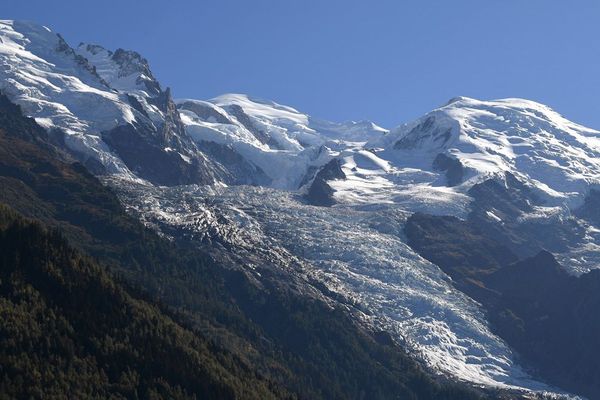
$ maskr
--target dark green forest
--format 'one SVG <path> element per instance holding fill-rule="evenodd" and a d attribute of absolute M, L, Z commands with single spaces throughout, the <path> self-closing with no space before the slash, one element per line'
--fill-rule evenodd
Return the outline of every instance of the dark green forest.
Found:
<path fill-rule="evenodd" d="M 0 314 L 2 318 L 0 350 L 0 392 L 4 398 L 139 398 L 166 398 L 181 399 L 199 397 L 228 399 L 241 398 L 269 399 L 288 396 L 266 380 L 256 376 L 247 365 L 179 324 L 158 306 L 148 302 L 111 278 L 100 265 L 69 246 L 58 230 L 48 231 L 39 224 L 24 220 L 3 205 L 0 209 Z"/>

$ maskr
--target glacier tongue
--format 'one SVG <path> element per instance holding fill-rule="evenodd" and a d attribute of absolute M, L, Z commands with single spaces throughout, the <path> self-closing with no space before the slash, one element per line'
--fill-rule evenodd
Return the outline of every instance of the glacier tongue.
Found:
<path fill-rule="evenodd" d="M 266 189 L 238 187 L 225 191 L 217 201 L 222 203 L 234 214 L 243 207 L 251 210 L 248 214 L 261 228 L 262 234 L 275 239 L 275 243 L 308 262 L 306 273 L 337 295 L 348 300 L 352 305 L 351 309 L 360 320 L 374 328 L 388 331 L 423 357 L 428 364 L 440 371 L 474 383 L 495 386 L 547 390 L 546 386 L 533 380 L 518 366 L 509 348 L 496 336 L 490 332 L 482 312 L 476 303 L 453 287 L 450 280 L 439 268 L 418 256 L 404 243 L 402 229 L 407 213 L 394 206 L 382 208 L 376 211 L 361 211 L 349 206 L 330 209 L 303 205 L 290 193 Z"/>
<path fill-rule="evenodd" d="M 477 384 L 507 388 L 541 391 L 551 390 L 546 385 L 531 378 L 518 364 L 513 353 L 501 339 L 491 333 L 479 305 L 452 286 L 451 280 L 437 267 L 419 256 L 405 244 L 402 229 L 408 213 L 393 205 L 373 210 L 363 210 L 349 206 L 330 208 L 308 206 L 292 193 L 275 189 L 245 186 L 212 189 L 195 186 L 168 188 L 116 184 L 116 188 L 123 199 L 151 225 L 168 235 L 178 232 L 199 240 L 209 237 L 213 240 L 228 242 L 230 251 L 270 249 L 269 262 L 278 258 L 281 269 L 301 277 L 308 286 L 318 288 L 332 300 L 348 309 L 360 322 L 373 329 L 388 331 L 395 340 L 405 345 L 437 371 Z M 260 278 L 261 265 L 253 265 L 253 269 Z M 289 269 L 289 265 L 297 265 L 300 259 L 302 268 Z"/>

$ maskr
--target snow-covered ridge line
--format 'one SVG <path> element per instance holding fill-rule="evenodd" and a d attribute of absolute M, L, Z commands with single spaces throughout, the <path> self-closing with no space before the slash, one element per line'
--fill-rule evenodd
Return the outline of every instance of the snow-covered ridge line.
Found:
<path fill-rule="evenodd" d="M 66 134 L 65 141 L 72 150 L 97 159 L 110 173 L 120 173 L 133 176 L 123 162 L 110 151 L 100 137 L 101 132 L 112 128 L 118 124 L 127 124 L 136 121 L 135 112 L 128 105 L 126 99 L 108 87 L 106 83 L 95 71 L 85 58 L 78 56 L 59 35 L 52 33 L 48 28 L 27 22 L 0 20 L 0 90 L 21 106 L 25 113 L 35 118 L 43 126 L 49 129 L 59 128 Z"/>
<path fill-rule="evenodd" d="M 113 52 L 99 45 L 80 43 L 76 50 L 81 55 L 87 59 L 95 68 L 97 73 L 113 88 L 120 90 L 129 92 L 139 90 L 151 95 L 157 95 L 162 91 L 159 83 L 153 75 L 151 71 L 147 60 L 138 53 L 134 51 L 119 49 Z"/>
<path fill-rule="evenodd" d="M 197 183 L 213 183 L 216 176 L 227 174 L 214 165 L 200 152 L 186 133 L 168 89 L 163 91 L 150 70 L 147 61 L 137 53 L 120 49 L 113 52 L 96 45 L 81 45 L 77 50 L 70 47 L 63 38 L 46 27 L 29 22 L 1 21 L 0 26 L 0 91 L 22 107 L 23 111 L 59 138 L 73 155 L 97 174 L 118 175 L 132 180 L 147 179 L 160 184 Z M 163 164 L 156 168 L 155 162 Z"/>
<path fill-rule="evenodd" d="M 368 121 L 337 123 L 315 119 L 291 107 L 241 94 L 226 94 L 208 101 L 178 100 L 179 112 L 188 137 L 199 143 L 210 142 L 230 148 L 248 164 L 263 172 L 270 186 L 293 190 L 309 181 L 313 171 L 335 157 L 341 157 L 347 177 L 346 182 L 332 183 L 338 202 L 352 204 L 405 203 L 412 194 L 402 190 L 418 184 L 421 199 L 434 198 L 441 192 L 449 192 L 447 198 L 459 197 L 471 185 L 487 177 L 509 172 L 532 183 L 547 195 L 549 203 L 577 206 L 591 185 L 598 185 L 600 144 L 598 131 L 570 122 L 544 105 L 523 99 L 483 101 L 459 97 L 417 120 L 388 131 Z M 136 176 L 103 140 L 103 133 L 123 124 L 145 124 L 160 132 L 167 116 L 153 99 L 162 95 L 162 89 L 152 74 L 147 61 L 137 53 L 120 49 L 113 52 L 98 45 L 83 44 L 73 50 L 58 36 L 45 27 L 26 22 L 4 21 L 0 23 L 1 89 L 48 129 L 59 128 L 65 132 L 67 145 L 74 151 L 99 161 L 108 172 Z M 440 152 L 452 160 L 458 160 L 463 170 L 462 178 L 452 189 L 444 189 L 444 172 L 432 165 Z M 182 159 L 188 160 L 195 149 L 181 149 Z M 224 151 L 212 148 L 212 154 Z"/>
<path fill-rule="evenodd" d="M 269 101 L 256 99 L 242 94 L 226 94 L 208 101 L 189 99 L 176 100 L 188 134 L 198 142 L 210 141 L 231 147 L 251 163 L 260 168 L 272 180 L 269 186 L 291 190 L 297 189 L 305 180 L 310 171 L 323 165 L 349 146 L 355 146 L 354 142 L 366 142 L 371 139 L 382 135 L 388 131 L 368 121 L 339 123 L 317 120 L 290 107 Z"/>
<path fill-rule="evenodd" d="M 365 147 L 392 166 L 385 171 L 381 169 L 375 174 L 359 170 L 349 171 L 349 180 L 363 181 L 363 187 L 374 187 L 382 193 L 378 196 L 393 202 L 404 202 L 411 194 L 403 192 L 402 188 L 418 185 L 420 194 L 444 191 L 456 194 L 465 193 L 474 183 L 509 172 L 537 188 L 545 198 L 548 204 L 574 208 L 580 205 L 589 190 L 600 182 L 600 132 L 571 122 L 549 108 L 536 102 L 520 99 L 507 99 L 491 101 L 481 101 L 462 97 L 454 99 L 447 104 L 410 123 L 399 126 L 387 134 L 369 141 Z M 356 202 L 356 198 L 369 198 L 367 190 L 349 192 L 343 183 L 335 183 L 340 201 Z M 454 183 L 448 180 L 448 169 L 454 164 Z"/>

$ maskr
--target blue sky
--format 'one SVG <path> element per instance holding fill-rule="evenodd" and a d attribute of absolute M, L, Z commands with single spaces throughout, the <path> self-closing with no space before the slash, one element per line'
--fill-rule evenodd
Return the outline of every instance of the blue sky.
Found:
<path fill-rule="evenodd" d="M 226 92 L 240 92 L 290 105 L 314 116 L 338 121 L 370 119 L 388 128 L 411 120 L 459 95 L 483 99 L 522 97 L 545 103 L 574 121 L 600 129 L 600 1 L 526 0 L 424 0 L 356 1 L 348 0 L 294 1 L 290 0 L 136 1 L 90 1 L 4 0 L 0 17 L 7 19 L 27 19 L 39 22 L 62 34 L 72 46 L 82 41 L 101 44 L 109 48 L 121 47 L 136 50 L 147 58 L 160 81 L 172 88 L 176 97 L 210 98 Z"/>

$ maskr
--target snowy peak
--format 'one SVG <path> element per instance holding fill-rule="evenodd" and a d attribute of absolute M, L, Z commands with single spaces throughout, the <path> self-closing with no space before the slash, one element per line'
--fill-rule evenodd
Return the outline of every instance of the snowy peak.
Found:
<path fill-rule="evenodd" d="M 28 22 L 14 21 L 0 21 L 0 90 L 14 102 L 20 105 L 26 114 L 37 119 L 38 123 L 48 129 L 58 129 L 65 134 L 65 142 L 72 151 L 78 154 L 83 161 L 91 158 L 101 165 L 104 170 L 113 173 L 129 173 L 128 169 L 120 159 L 110 152 L 100 137 L 100 133 L 113 128 L 118 125 L 133 123 L 136 119 L 136 113 L 127 104 L 126 99 L 118 95 L 95 71 L 85 58 L 79 55 L 58 35 L 43 26 Z"/>
<path fill-rule="evenodd" d="M 370 121 L 352 121 L 337 123 L 315 118 L 300 112 L 294 108 L 271 101 L 256 98 L 241 94 L 227 94 L 211 99 L 212 103 L 222 108 L 238 114 L 242 112 L 250 118 L 259 129 L 266 132 L 272 130 L 275 138 L 279 141 L 279 145 L 285 148 L 299 144 L 301 148 L 322 144 L 328 140 L 341 140 L 362 142 L 381 137 L 387 130 L 378 126 Z M 282 134 L 286 139 L 282 139 Z"/>
<path fill-rule="evenodd" d="M 316 170 L 349 147 L 360 146 L 370 139 L 384 135 L 387 131 L 368 121 L 337 123 L 315 119 L 291 107 L 241 94 L 226 94 L 213 99 L 208 102 L 188 99 L 177 101 L 181 116 L 189 135 L 203 147 L 208 142 L 230 147 L 251 164 L 256 166 L 269 177 L 270 186 L 288 189 L 296 189 L 312 179 Z"/>
<path fill-rule="evenodd" d="M 138 90 L 145 91 L 148 95 L 153 96 L 160 94 L 161 90 L 159 83 L 153 75 L 150 69 L 148 61 L 135 51 L 125 50 L 120 48 L 113 52 L 99 45 L 80 43 L 77 49 L 77 53 L 86 58 L 95 68 L 98 74 L 112 87 L 116 89 L 128 92 Z"/>
<path fill-rule="evenodd" d="M 457 160 L 464 169 L 464 180 L 469 182 L 489 176 L 509 172 L 530 182 L 552 198 L 554 203 L 580 201 L 589 186 L 600 183 L 600 132 L 572 123 L 545 105 L 522 99 L 507 99 L 491 101 L 483 101 L 463 97 L 454 99 L 444 106 L 411 123 L 396 128 L 380 140 L 371 142 L 369 146 L 385 148 L 387 156 L 397 160 L 406 167 L 413 166 L 428 170 L 435 170 L 434 162 L 441 154 L 451 160 Z"/>
<path fill-rule="evenodd" d="M 446 105 L 431 112 L 411 123 L 403 125 L 393 130 L 383 141 L 399 149 L 428 148 L 434 150 L 449 148 L 457 141 L 476 144 L 477 137 L 483 140 L 503 136 L 507 139 L 502 144 L 506 147 L 511 147 L 511 137 L 530 138 L 535 141 L 539 133 L 541 137 L 550 135 L 562 140 L 570 136 L 579 142 L 596 146 L 600 132 L 572 123 L 548 107 L 533 101 L 521 99 L 506 99 L 491 101 L 482 101 L 464 97 L 458 97 L 451 100 Z M 443 132 L 446 140 L 440 140 L 440 132 Z M 572 144 L 572 139 L 566 141 Z"/>
<path fill-rule="evenodd" d="M 0 89 L 11 101 L 20 105 L 25 114 L 33 118 L 66 145 L 69 152 L 97 174 L 115 174 L 134 180 L 141 178 L 162 185 L 189 183 L 212 183 L 222 171 L 203 156 L 186 133 L 178 111 L 168 90 L 162 91 L 149 70 L 147 61 L 137 53 L 120 50 L 113 53 L 99 46 L 83 45 L 76 52 L 58 35 L 43 26 L 27 22 L 1 21 L 0 26 Z"/>
<path fill-rule="evenodd" d="M 129 104 L 144 117 L 150 120 L 157 130 L 157 138 L 161 140 L 164 147 L 172 148 L 184 153 L 188 153 L 185 142 L 187 141 L 184 128 L 169 88 L 163 91 L 159 83 L 152 74 L 147 60 L 138 53 L 134 51 L 119 49 L 113 52 L 101 46 L 81 43 L 77 50 L 78 54 L 86 59 L 102 79 L 113 89 L 125 95 Z"/>

